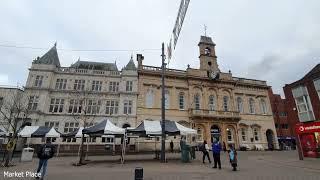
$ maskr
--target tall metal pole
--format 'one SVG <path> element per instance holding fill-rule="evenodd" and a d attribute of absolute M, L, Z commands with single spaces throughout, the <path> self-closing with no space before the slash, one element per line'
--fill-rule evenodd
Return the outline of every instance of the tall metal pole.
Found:
<path fill-rule="evenodd" d="M 161 161 L 163 164 L 166 160 L 165 155 L 165 141 L 166 137 L 165 132 L 165 70 L 166 66 L 165 61 L 164 47 L 164 43 L 162 43 L 162 55 L 161 53 L 162 59 L 162 99 L 161 104 L 162 102 L 161 109 L 161 115 L 162 119 L 161 122 L 162 130 L 161 147 Z"/>

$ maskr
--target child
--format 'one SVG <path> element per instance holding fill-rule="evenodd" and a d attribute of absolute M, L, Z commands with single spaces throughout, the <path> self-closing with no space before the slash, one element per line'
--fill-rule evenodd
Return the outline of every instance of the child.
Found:
<path fill-rule="evenodd" d="M 233 168 L 233 171 L 237 171 L 237 153 L 235 149 L 231 143 L 229 146 L 230 150 L 228 151 L 230 163 Z"/>

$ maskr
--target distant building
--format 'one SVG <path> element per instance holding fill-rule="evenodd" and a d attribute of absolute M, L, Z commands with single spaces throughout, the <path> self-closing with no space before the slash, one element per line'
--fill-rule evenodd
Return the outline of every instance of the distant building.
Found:
<path fill-rule="evenodd" d="M 116 63 L 107 63 L 83 61 L 78 60 L 69 67 L 61 67 L 57 51 L 55 44 L 47 53 L 33 61 L 29 73 L 25 88 L 25 92 L 30 98 L 29 107 L 32 112 L 30 117 L 32 120 L 32 125 L 54 127 L 63 133 L 68 133 L 73 131 L 82 126 L 91 126 L 104 118 L 108 118 L 115 124 L 120 127 L 136 127 L 136 107 L 138 91 L 138 76 L 136 67 L 131 56 L 131 58 L 128 63 L 122 70 L 118 70 Z M 85 122 L 80 120 L 80 118 L 86 118 L 91 119 Z M 97 142 L 94 138 L 93 142 Z"/>
<path fill-rule="evenodd" d="M 0 129 L 4 131 L 5 132 L 11 132 L 12 128 L 8 122 L 8 120 L 7 118 L 11 116 L 8 114 L 10 111 L 5 109 L 11 108 L 9 107 L 14 107 L 14 101 L 21 101 L 16 98 L 20 98 L 23 97 L 24 92 L 23 88 L 19 87 L 11 86 L 6 86 L 0 85 L 0 106 L 1 110 L 0 117 Z M 18 126 L 22 125 L 21 122 L 16 125 Z M 23 117 L 23 115 L 20 116 Z"/>
<path fill-rule="evenodd" d="M 294 130 L 294 126 L 292 127 L 287 117 L 288 115 L 287 110 L 286 99 L 280 98 L 282 97 L 278 94 L 274 94 L 271 87 L 270 87 L 269 92 L 269 96 L 273 115 L 279 144 L 281 149 L 288 149 L 293 147 L 294 148 L 295 143 Z"/>
<path fill-rule="evenodd" d="M 12 108 L 18 107 L 19 111 L 22 111 L 27 110 L 26 102 L 27 104 L 27 99 L 24 95 L 24 91 L 23 88 L 15 86 L 6 86 L 0 85 L 0 132 L 2 131 L 1 135 L 3 135 L 0 139 L 0 150 L 2 145 L 4 149 L 5 147 L 4 143 L 5 145 L 8 141 L 8 138 L 4 138 L 3 139 L 4 135 L 11 136 L 13 131 L 13 126 L 15 126 L 16 130 L 17 131 L 18 131 L 20 127 L 26 125 L 31 125 L 29 115 L 24 113 L 25 112 L 15 112 Z M 19 140 L 16 147 L 16 150 L 20 150 L 22 149 L 23 141 Z M 14 121 L 14 120 L 16 120 L 16 126 Z M 10 123 L 8 122 L 11 121 Z"/>
<path fill-rule="evenodd" d="M 210 144 L 213 136 L 220 134 L 220 141 L 229 144 L 233 144 L 237 147 L 242 146 L 253 148 L 263 148 L 265 149 L 278 147 L 277 137 L 268 94 L 268 84 L 264 81 L 235 77 L 233 77 L 231 71 L 227 72 L 222 72 L 218 66 L 215 50 L 215 44 L 210 37 L 201 36 L 199 44 L 199 60 L 200 68 L 191 68 L 188 66 L 187 70 L 170 69 L 166 69 L 166 82 L 165 98 L 166 118 L 196 129 L 198 133 L 197 140 L 199 143 L 206 139 Z M 139 92 L 137 110 L 138 120 L 151 119 L 157 120 L 161 119 L 161 67 L 150 66 L 142 64 L 144 58 L 141 54 L 137 54 L 139 81 Z"/>
<path fill-rule="evenodd" d="M 320 157 L 320 64 L 318 64 L 309 72 L 305 76 L 299 80 L 290 84 L 287 84 L 283 87 L 286 99 L 288 114 L 289 126 L 293 128 L 292 131 L 300 142 L 301 146 L 301 151 L 305 157 Z"/>

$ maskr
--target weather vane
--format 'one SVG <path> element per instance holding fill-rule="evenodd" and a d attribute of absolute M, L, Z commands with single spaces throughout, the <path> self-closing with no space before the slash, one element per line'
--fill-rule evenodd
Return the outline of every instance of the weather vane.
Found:
<path fill-rule="evenodd" d="M 204 23 L 204 28 L 205 36 L 207 36 L 207 27 Z"/>

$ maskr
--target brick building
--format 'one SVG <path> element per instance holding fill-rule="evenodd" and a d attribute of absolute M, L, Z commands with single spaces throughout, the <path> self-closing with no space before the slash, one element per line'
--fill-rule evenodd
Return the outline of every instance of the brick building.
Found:
<path fill-rule="evenodd" d="M 297 81 L 290 84 L 286 84 L 283 88 L 286 99 L 287 105 L 289 124 L 290 127 L 294 127 L 297 123 L 301 122 L 318 121 L 320 120 L 320 64 L 318 64 L 308 73 L 301 79 Z"/>
<path fill-rule="evenodd" d="M 289 147 L 295 144 L 295 140 L 293 132 L 294 130 L 294 126 L 292 126 L 289 122 L 288 116 L 286 103 L 286 99 L 280 98 L 282 97 L 278 94 L 274 94 L 272 89 L 271 87 L 268 91 L 273 115 L 277 134 L 279 144 L 281 149 L 286 149 L 286 147 Z"/>
<path fill-rule="evenodd" d="M 300 142 L 298 144 L 300 159 L 302 159 L 302 154 L 306 157 L 320 157 L 320 64 L 318 64 L 308 73 L 301 79 L 297 81 L 290 84 L 286 84 L 283 89 L 286 97 L 289 125 L 293 132 Z"/>

